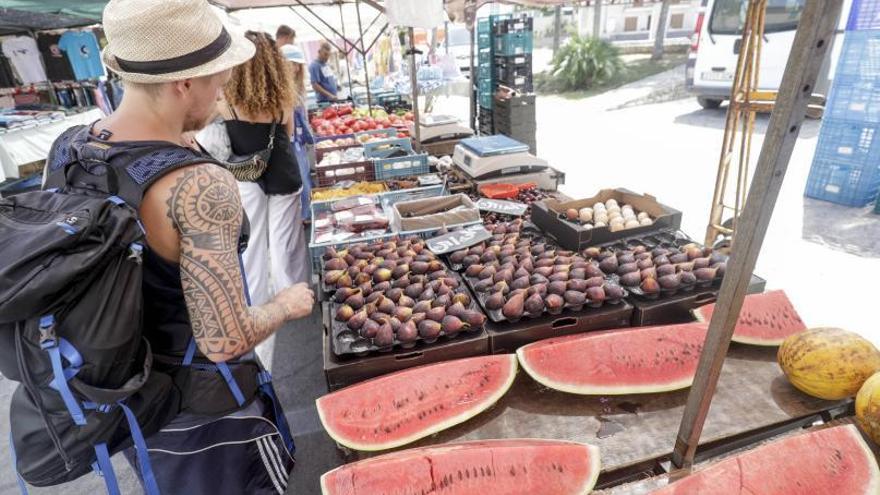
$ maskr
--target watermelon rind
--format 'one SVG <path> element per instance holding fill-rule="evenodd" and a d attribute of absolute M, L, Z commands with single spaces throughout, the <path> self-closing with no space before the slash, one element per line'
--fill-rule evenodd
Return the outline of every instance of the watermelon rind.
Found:
<path fill-rule="evenodd" d="M 596 384 L 577 384 L 561 382 L 550 378 L 542 374 L 529 363 L 525 353 L 530 346 L 542 345 L 542 340 L 517 349 L 517 356 L 521 367 L 537 382 L 549 388 L 563 392 L 579 395 L 630 395 L 669 392 L 689 388 L 693 383 L 695 375 L 678 380 L 661 383 L 638 385 L 630 385 L 626 386 L 610 384 L 605 386 Z"/>
<path fill-rule="evenodd" d="M 338 444 L 357 451 L 380 451 L 400 447 L 467 421 L 489 408 L 504 396 L 512 385 L 515 379 L 518 367 L 516 357 L 512 354 L 496 355 L 492 357 L 508 357 L 510 371 L 506 380 L 494 393 L 476 407 L 464 411 L 460 414 L 411 435 L 383 443 L 364 443 L 348 438 L 332 429 L 332 423 L 325 415 L 326 413 L 321 406 L 323 397 L 316 400 L 319 417 L 321 422 L 329 436 Z M 432 365 L 426 365 L 401 371 L 396 373 L 405 373 L 432 367 Z"/>
<path fill-rule="evenodd" d="M 597 482 L 601 469 L 601 456 L 599 446 L 563 440 L 555 440 L 524 438 L 515 438 L 513 439 L 497 439 L 469 441 L 451 444 L 445 444 L 399 451 L 394 452 L 356 462 L 356 464 L 367 465 L 374 463 L 380 463 L 385 460 L 412 455 L 440 454 L 446 451 L 453 451 L 474 448 L 497 448 L 511 446 L 532 444 L 539 448 L 542 444 L 553 446 L 568 444 L 587 448 L 590 463 L 589 470 L 590 476 L 584 480 L 583 486 L 570 494 L 585 495 L 591 493 Z M 320 478 L 321 494 L 326 495 L 336 495 L 328 485 L 328 480 L 338 471 L 348 469 L 349 465 L 343 465 L 324 473 Z M 370 495 L 368 492 L 361 495 Z"/>
<path fill-rule="evenodd" d="M 870 462 L 871 474 L 871 480 L 864 493 L 874 495 L 880 494 L 880 467 L 876 461 L 876 457 L 871 449 L 858 429 L 855 425 L 849 424 L 851 425 L 845 425 L 849 431 L 850 434 L 853 435 L 857 442 L 864 451 L 866 457 L 875 462 Z"/>

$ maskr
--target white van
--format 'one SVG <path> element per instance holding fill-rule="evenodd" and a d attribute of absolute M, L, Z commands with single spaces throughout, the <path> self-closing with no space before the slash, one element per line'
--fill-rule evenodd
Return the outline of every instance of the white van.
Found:
<path fill-rule="evenodd" d="M 737 63 L 741 42 L 743 26 L 748 4 L 748 0 L 707 0 L 704 12 L 699 15 L 687 68 L 687 86 L 696 95 L 699 103 L 703 108 L 716 108 L 729 97 Z M 805 0 L 768 0 L 765 21 L 765 30 L 760 63 L 759 90 L 778 90 L 788 58 Z"/>

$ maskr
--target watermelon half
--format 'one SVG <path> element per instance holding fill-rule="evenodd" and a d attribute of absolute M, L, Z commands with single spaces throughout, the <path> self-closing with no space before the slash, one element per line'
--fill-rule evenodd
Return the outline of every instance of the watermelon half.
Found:
<path fill-rule="evenodd" d="M 345 388 L 317 399 L 317 407 L 321 421 L 328 434 L 338 443 L 355 450 L 366 451 L 384 450 L 407 444 L 468 420 L 491 406 L 505 394 L 512 384 L 517 370 L 517 361 L 513 353 L 456 360 L 418 367 L 387 375 Z"/>
<path fill-rule="evenodd" d="M 763 346 L 779 346 L 788 336 L 805 330 L 806 326 L 797 313 L 784 291 L 778 290 L 760 294 L 746 295 L 735 329 L 732 340 L 740 343 Z M 715 308 L 714 303 L 693 310 L 695 317 L 700 321 L 709 323 Z"/>
<path fill-rule="evenodd" d="M 679 325 L 633 328 L 555 338 L 537 342 L 517 349 L 517 354 L 522 367 L 534 379 L 547 387 L 569 393 L 587 395 L 618 395 L 663 392 L 687 388 L 692 384 L 706 335 L 707 325 L 700 323 L 690 323 Z"/>
<path fill-rule="evenodd" d="M 719 462 L 652 493 L 652 495 L 692 495 L 697 494 L 730 495 L 750 494 L 759 495 L 816 495 L 820 494 L 859 495 L 880 493 L 880 470 L 873 454 L 854 425 L 844 425 L 797 435 L 773 442 Z"/>
<path fill-rule="evenodd" d="M 510 495 L 581 495 L 589 493 L 596 483 L 600 470 L 599 447 L 566 441 L 522 439 L 478 441 L 413 449 L 388 454 L 343 466 L 324 474 L 321 478 L 322 494 L 328 495 L 424 494 L 435 493 L 447 495 L 501 494 Z"/>

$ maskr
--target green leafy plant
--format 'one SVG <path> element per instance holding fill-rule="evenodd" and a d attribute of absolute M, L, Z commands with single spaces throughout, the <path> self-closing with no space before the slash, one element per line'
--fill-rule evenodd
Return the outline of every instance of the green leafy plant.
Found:
<path fill-rule="evenodd" d="M 624 65 L 620 57 L 618 49 L 606 41 L 590 37 L 583 37 L 573 32 L 567 43 L 560 48 L 552 60 L 553 68 L 551 73 L 565 90 L 577 90 L 588 89 L 596 84 L 600 84 L 614 77 L 624 70 Z"/>

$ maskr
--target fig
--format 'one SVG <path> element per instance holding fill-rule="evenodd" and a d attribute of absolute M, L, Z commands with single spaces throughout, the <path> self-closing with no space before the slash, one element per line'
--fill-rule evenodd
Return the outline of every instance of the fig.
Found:
<path fill-rule="evenodd" d="M 654 264 L 652 260 L 648 259 L 643 259 L 645 260 L 641 260 L 636 263 L 639 270 L 643 270 L 647 269 L 655 267 L 654 266 Z"/>
<path fill-rule="evenodd" d="M 441 307 L 446 308 L 452 304 L 452 300 L 448 294 L 437 296 L 437 297 L 433 299 L 432 303 L 432 307 Z"/>
<path fill-rule="evenodd" d="M 428 272 L 429 264 L 423 261 L 415 261 L 410 265 L 411 271 L 415 274 L 423 274 Z"/>
<path fill-rule="evenodd" d="M 634 263 L 629 263 L 620 265 L 617 271 L 618 275 L 624 275 L 628 273 L 636 272 L 640 271 L 638 264 L 633 262 Z"/>
<path fill-rule="evenodd" d="M 368 303 L 375 303 L 385 296 L 383 294 L 382 292 L 372 292 L 365 298 L 365 302 Z"/>
<path fill-rule="evenodd" d="M 390 325 L 395 333 L 396 334 L 402 325 L 402 322 L 397 317 L 393 316 L 387 320 Z"/>
<path fill-rule="evenodd" d="M 534 274 L 542 276 L 546 278 L 547 277 L 551 276 L 553 273 L 553 268 L 549 266 L 545 267 L 539 267 L 535 268 L 534 273 Z"/>
<path fill-rule="evenodd" d="M 496 267 L 489 265 L 484 268 L 478 275 L 478 278 L 483 279 L 492 279 L 496 273 Z"/>
<path fill-rule="evenodd" d="M 697 282 L 697 276 L 692 272 L 681 272 L 679 275 L 681 283 L 684 285 L 692 285 Z"/>
<path fill-rule="evenodd" d="M 391 288 L 384 294 L 395 303 L 399 303 L 401 298 L 404 294 L 403 289 L 399 288 Z"/>
<path fill-rule="evenodd" d="M 590 264 L 584 268 L 585 274 L 586 279 L 597 277 L 604 277 L 604 273 L 596 264 Z"/>
<path fill-rule="evenodd" d="M 579 268 L 575 269 L 572 269 L 569 273 L 570 280 L 571 279 L 575 279 L 586 280 L 586 274 L 585 269 Z"/>
<path fill-rule="evenodd" d="M 562 296 L 567 289 L 567 283 L 564 281 L 557 281 L 551 282 L 548 286 L 548 293 Z"/>
<path fill-rule="evenodd" d="M 569 277 L 570 275 L 570 265 L 554 265 L 552 271 L 552 273 L 569 273 Z"/>
<path fill-rule="evenodd" d="M 341 288 L 336 291 L 334 295 L 333 300 L 338 303 L 342 303 L 349 297 L 359 291 L 357 289 L 349 288 Z"/>
<path fill-rule="evenodd" d="M 460 302 L 456 302 L 449 307 L 445 312 L 449 315 L 461 317 L 468 309 Z"/>
<path fill-rule="evenodd" d="M 548 279 L 552 282 L 557 281 L 568 281 L 570 277 L 568 273 L 566 272 L 560 272 L 552 274 Z"/>
<path fill-rule="evenodd" d="M 395 267 L 391 272 L 391 274 L 394 279 L 398 279 L 410 272 L 410 268 L 408 264 L 402 264 Z M 376 276 L 374 272 L 374 280 Z"/>
<path fill-rule="evenodd" d="M 660 291 L 660 287 L 656 279 L 650 278 L 643 280 L 640 286 L 641 290 L 646 294 L 655 294 Z"/>
<path fill-rule="evenodd" d="M 343 270 L 331 270 L 325 272 L 324 277 L 324 283 L 327 285 L 335 285 L 339 278 L 346 272 Z"/>
<path fill-rule="evenodd" d="M 643 245 L 640 245 L 633 248 L 633 253 L 637 258 L 638 260 L 638 256 L 646 254 L 650 255 L 651 254 L 647 252 L 647 247 Z"/>
<path fill-rule="evenodd" d="M 547 310 L 552 314 L 557 314 L 562 311 L 565 303 L 564 299 L 560 295 L 554 294 L 548 294 L 546 297 L 544 302 Z"/>
<path fill-rule="evenodd" d="M 450 277 L 449 277 L 442 279 L 443 284 L 453 289 L 454 289 L 458 288 L 460 284 L 458 279 Z"/>
<path fill-rule="evenodd" d="M 405 322 L 397 331 L 397 337 L 398 341 L 402 344 L 410 344 L 416 341 L 419 335 L 417 326 L 414 322 L 410 320 Z"/>
<path fill-rule="evenodd" d="M 376 308 L 375 304 L 371 303 L 364 305 L 364 309 L 366 312 L 368 317 L 377 312 L 377 308 Z"/>
<path fill-rule="evenodd" d="M 585 292 L 588 287 L 588 282 L 584 280 L 577 279 L 573 279 L 568 281 L 567 285 L 567 289 L 575 291 Z"/>
<path fill-rule="evenodd" d="M 693 271 L 694 269 L 694 262 L 687 262 L 685 263 L 680 263 L 676 265 L 675 265 L 677 270 L 680 271 Z"/>
<path fill-rule="evenodd" d="M 575 306 L 580 306 L 584 304 L 586 300 L 586 296 L 584 292 L 570 291 L 566 291 L 563 296 L 564 301 L 569 304 Z"/>
<path fill-rule="evenodd" d="M 469 326 L 456 316 L 447 315 L 442 319 L 441 326 L 442 331 L 448 336 L 451 337 L 457 334 Z"/>
<path fill-rule="evenodd" d="M 485 252 L 480 256 L 479 260 L 483 263 L 487 263 L 492 262 L 497 260 L 497 254 L 493 251 L 490 250 Z"/>
<path fill-rule="evenodd" d="M 420 283 L 415 283 L 410 285 L 404 289 L 405 295 L 414 299 L 418 299 L 424 291 L 424 286 Z"/>
<path fill-rule="evenodd" d="M 355 313 L 348 319 L 346 323 L 348 327 L 352 330 L 357 330 L 361 328 L 368 319 L 367 312 L 364 310 L 360 310 Z"/>
<path fill-rule="evenodd" d="M 655 268 L 657 276 L 663 276 L 670 275 L 676 273 L 675 265 L 669 264 L 664 264 L 666 265 L 661 265 Z"/>
<path fill-rule="evenodd" d="M 726 257 L 721 254 L 717 253 L 713 253 L 709 256 L 710 260 L 710 266 L 713 266 L 719 263 L 726 262 Z"/>
<path fill-rule="evenodd" d="M 353 308 L 347 305 L 343 305 L 339 307 L 336 313 L 335 318 L 337 321 L 344 322 L 348 321 L 354 314 Z"/>
<path fill-rule="evenodd" d="M 525 277 L 527 278 L 531 276 L 530 272 L 521 267 L 514 272 L 514 277 L 515 279 Z"/>
<path fill-rule="evenodd" d="M 544 309 L 544 301 L 542 297 L 538 294 L 534 294 L 529 297 L 525 300 L 524 307 L 525 311 L 532 315 L 536 316 L 542 314 Z"/>
<path fill-rule="evenodd" d="M 640 272 L 630 272 L 620 277 L 620 283 L 626 286 L 632 287 L 637 286 L 641 283 L 642 279 Z"/>
<path fill-rule="evenodd" d="M 585 257 L 592 259 L 598 258 L 600 256 L 601 252 L 600 248 L 595 247 L 592 247 L 585 249 L 583 253 Z"/>
<path fill-rule="evenodd" d="M 524 277 L 516 279 L 512 282 L 511 287 L 515 289 L 526 289 L 530 287 L 530 282 L 528 277 Z"/>
<path fill-rule="evenodd" d="M 603 287 L 599 286 L 600 287 L 592 287 L 588 288 L 586 295 L 589 300 L 593 303 L 600 303 L 605 301 L 606 297 L 606 293 Z"/>
<path fill-rule="evenodd" d="M 502 314 L 510 320 L 518 320 L 523 315 L 524 309 L 524 293 L 517 293 L 512 295 L 504 305 L 502 309 Z"/>
<path fill-rule="evenodd" d="M 710 258 L 704 257 L 700 258 L 697 258 L 693 260 L 693 268 L 695 269 L 708 268 L 710 265 Z"/>
<path fill-rule="evenodd" d="M 468 277 L 474 278 L 477 277 L 484 268 L 484 266 L 480 264 L 474 264 L 467 267 L 464 274 Z"/>
<path fill-rule="evenodd" d="M 392 283 L 392 287 L 404 289 L 412 284 L 409 275 L 404 275 L 404 276 L 396 280 Z"/>
<path fill-rule="evenodd" d="M 388 347 L 392 346 L 394 342 L 394 334 L 393 329 L 389 322 L 381 324 L 378 330 L 375 337 L 373 338 L 373 342 L 376 346 L 381 348 Z"/>
<path fill-rule="evenodd" d="M 458 250 L 460 251 L 453 252 L 450 256 L 449 258 L 452 263 L 459 264 L 462 262 L 467 255 L 467 250 Z"/>
<path fill-rule="evenodd" d="M 347 273 L 339 277 L 336 282 L 336 287 L 340 288 L 345 287 L 352 287 L 354 284 L 353 278 Z M 366 277 L 369 279 L 369 276 Z"/>
<path fill-rule="evenodd" d="M 413 313 L 413 309 L 408 307 L 402 306 L 397 306 L 391 314 L 396 318 L 402 322 L 408 321 L 411 317 Z"/>
<path fill-rule="evenodd" d="M 383 282 L 373 285 L 372 290 L 375 291 L 384 292 L 390 290 L 392 287 L 391 283 L 388 281 L 384 282 Z"/>
<path fill-rule="evenodd" d="M 650 260 L 653 258 L 653 254 L 646 252 L 642 252 L 640 253 L 635 255 L 635 258 L 637 261 Z M 638 246 L 641 247 L 645 247 L 643 246 Z"/>
<path fill-rule="evenodd" d="M 468 255 L 463 259 L 462 264 L 465 266 L 470 266 L 479 263 L 480 259 L 481 258 L 477 255 Z"/>
<path fill-rule="evenodd" d="M 367 319 L 364 323 L 359 330 L 359 334 L 361 337 L 371 339 L 375 337 L 380 327 L 380 324 L 372 320 Z"/>
<path fill-rule="evenodd" d="M 647 268 L 641 271 L 640 273 L 640 277 L 641 279 L 650 278 L 658 278 L 658 276 L 656 268 L 652 267 L 651 268 Z"/>
<path fill-rule="evenodd" d="M 658 279 L 660 286 L 665 289 L 672 290 L 677 289 L 681 284 L 680 278 L 676 275 L 666 275 Z"/>
<path fill-rule="evenodd" d="M 418 329 L 419 335 L 429 343 L 437 339 L 441 332 L 441 324 L 433 320 L 425 319 L 418 324 Z"/>
<path fill-rule="evenodd" d="M 496 273 L 493 279 L 496 283 L 503 281 L 511 284 L 513 280 L 513 270 L 509 269 L 504 269 L 506 270 L 501 270 Z"/>
<path fill-rule="evenodd" d="M 413 313 L 425 313 L 430 310 L 432 306 L 430 301 L 418 301 L 413 308 Z"/>
<path fill-rule="evenodd" d="M 424 301 L 430 301 L 437 297 L 435 291 L 430 288 L 426 288 L 421 294 L 418 299 Z"/>
<path fill-rule="evenodd" d="M 356 310 L 362 308 L 366 302 L 364 296 L 359 292 L 361 291 L 357 291 L 343 302 L 345 304 L 351 307 Z"/>
<path fill-rule="evenodd" d="M 428 319 L 440 322 L 446 314 L 446 310 L 445 307 L 434 307 L 426 312 L 426 316 Z"/>
<path fill-rule="evenodd" d="M 372 262 L 362 269 L 362 272 L 368 275 L 372 275 L 380 268 L 375 264 L 373 264 Z"/>
<path fill-rule="evenodd" d="M 717 268 L 702 268 L 695 271 L 694 274 L 698 280 L 703 281 L 710 281 L 714 280 L 718 272 Z"/>
<path fill-rule="evenodd" d="M 328 247 L 323 254 L 322 257 L 325 261 L 333 258 L 338 257 L 344 256 L 344 254 L 339 252 L 334 248 L 332 247 Z"/>
<path fill-rule="evenodd" d="M 689 261 L 688 255 L 685 253 L 679 253 L 671 256 L 669 256 L 669 262 L 673 264 L 685 263 L 685 262 Z"/>
<path fill-rule="evenodd" d="M 396 307 L 393 301 L 385 297 L 381 297 L 379 301 L 376 304 L 378 310 L 384 313 L 390 314 L 394 313 Z"/>
<path fill-rule="evenodd" d="M 421 323 L 422 321 L 426 320 L 426 314 L 424 313 L 415 313 L 415 311 L 412 315 L 411 319 L 408 321 L 412 321 L 412 322 L 417 325 Z"/>
<path fill-rule="evenodd" d="M 428 263 L 428 272 L 431 273 L 441 271 L 445 271 L 445 267 L 444 266 L 439 260 L 435 259 L 434 259 L 429 262 Z"/>
<path fill-rule="evenodd" d="M 694 246 L 695 247 L 689 247 L 686 251 L 689 260 L 694 260 L 698 258 L 703 257 L 703 250 L 699 248 Z"/>
<path fill-rule="evenodd" d="M 633 254 L 626 253 L 628 254 L 623 254 L 619 256 L 618 257 L 618 264 L 620 265 L 624 265 L 636 262 L 635 257 Z"/>
<path fill-rule="evenodd" d="M 607 284 L 603 287 L 607 300 L 615 300 L 623 298 L 625 295 L 623 288 L 618 285 L 614 284 Z"/>
<path fill-rule="evenodd" d="M 386 313 L 380 312 L 378 310 L 370 314 L 368 311 L 369 319 L 377 322 L 382 323 L 386 321 L 391 318 L 391 315 Z"/>
<path fill-rule="evenodd" d="M 346 274 L 353 279 L 354 278 L 362 271 L 356 266 L 351 266 L 346 270 Z"/>
<path fill-rule="evenodd" d="M 505 295 L 509 293 L 510 289 L 509 285 L 506 282 L 502 281 L 496 284 L 492 287 L 493 292 L 500 292 Z"/>
<path fill-rule="evenodd" d="M 452 304 L 459 303 L 466 307 L 471 306 L 471 298 L 468 294 L 464 293 L 456 293 L 452 298 Z"/>
<path fill-rule="evenodd" d="M 542 275 L 538 274 L 533 274 L 529 279 L 530 284 L 532 285 L 545 284 L 550 282 L 548 278 Z"/>
<path fill-rule="evenodd" d="M 342 256 L 343 260 L 350 266 L 354 264 L 356 260 L 350 253 L 346 253 L 346 254 Z"/>
<path fill-rule="evenodd" d="M 593 277 L 587 280 L 586 283 L 586 287 L 590 287 L 601 286 L 605 283 L 605 278 L 600 276 L 598 277 Z"/>
<path fill-rule="evenodd" d="M 490 290 L 494 285 L 492 279 L 484 279 L 474 284 L 475 291 L 480 292 L 486 292 Z"/>
<path fill-rule="evenodd" d="M 504 295 L 500 292 L 495 292 L 486 299 L 485 304 L 486 308 L 493 311 L 502 309 L 505 303 Z"/>
<path fill-rule="evenodd" d="M 371 275 L 367 273 L 363 272 L 360 272 L 354 279 L 354 285 L 359 285 L 370 282 L 371 280 Z"/>
<path fill-rule="evenodd" d="M 536 268 L 543 268 L 550 267 L 554 266 L 554 260 L 549 258 L 544 258 L 542 259 L 538 259 L 535 263 Z M 551 274 L 552 272 L 552 267 L 551 269 Z"/>
<path fill-rule="evenodd" d="M 603 272 L 607 274 L 611 274 L 617 272 L 619 266 L 617 258 L 613 256 L 609 256 L 600 262 L 599 267 Z"/>
<path fill-rule="evenodd" d="M 661 256 L 656 256 L 653 258 L 653 262 L 656 267 L 662 266 L 667 264 L 671 264 L 669 258 L 665 255 L 659 255 Z"/>
<path fill-rule="evenodd" d="M 463 314 L 459 315 L 454 315 L 459 317 L 463 321 L 472 328 L 481 328 L 485 323 L 487 317 L 480 312 L 472 310 L 466 310 Z"/>
<path fill-rule="evenodd" d="M 416 304 L 415 300 L 405 295 L 402 295 L 396 303 L 400 306 L 406 307 L 413 308 Z"/>
<path fill-rule="evenodd" d="M 651 253 L 655 258 L 661 256 L 666 256 L 669 254 L 669 250 L 665 248 L 661 247 L 657 247 L 652 250 Z"/>
<path fill-rule="evenodd" d="M 527 294 L 530 295 L 534 294 L 538 294 L 542 297 L 547 296 L 547 284 L 538 284 L 532 286 L 527 290 Z"/>

